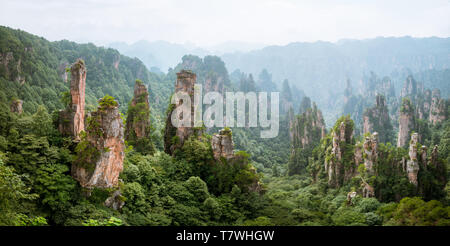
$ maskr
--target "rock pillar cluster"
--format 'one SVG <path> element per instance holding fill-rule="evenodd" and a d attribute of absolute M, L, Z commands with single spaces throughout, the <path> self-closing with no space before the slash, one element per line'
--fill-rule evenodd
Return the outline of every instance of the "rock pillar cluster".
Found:
<path fill-rule="evenodd" d="M 75 150 L 77 152 L 76 159 L 73 161 L 71 171 L 72 177 L 79 182 L 81 186 L 89 189 L 96 188 L 110 188 L 118 186 L 118 177 L 123 168 L 124 152 L 124 130 L 123 123 L 118 108 L 118 104 L 111 96 L 106 96 L 99 100 L 99 106 L 97 111 L 91 113 L 90 117 L 86 117 L 86 125 L 85 122 L 85 99 L 86 77 L 86 68 L 83 60 L 79 59 L 71 66 L 70 99 L 68 107 L 64 110 L 59 112 L 59 130 L 63 135 L 72 137 L 77 143 Z"/>

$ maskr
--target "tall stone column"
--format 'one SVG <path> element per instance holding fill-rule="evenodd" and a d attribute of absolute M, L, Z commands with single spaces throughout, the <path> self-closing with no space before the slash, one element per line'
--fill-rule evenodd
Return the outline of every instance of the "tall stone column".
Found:
<path fill-rule="evenodd" d="M 84 61 L 79 58 L 71 67 L 70 97 L 71 101 L 66 109 L 60 112 L 59 119 L 59 124 L 58 128 L 62 135 L 67 136 L 71 136 L 78 141 L 80 132 L 84 130 L 85 121 L 85 99 L 86 77 L 86 69 Z"/>
<path fill-rule="evenodd" d="M 190 126 L 184 126 L 176 127 L 172 125 L 171 118 L 172 112 L 183 103 L 181 100 L 176 104 L 171 104 L 167 113 L 166 124 L 164 139 L 164 147 L 166 153 L 173 154 L 174 150 L 179 147 L 183 146 L 185 140 L 187 140 L 190 136 L 194 134 L 194 89 L 196 81 L 196 74 L 189 70 L 181 70 L 177 75 L 177 80 L 175 86 L 175 93 L 182 92 L 186 93 L 189 95 L 191 102 L 191 119 Z M 179 115 L 179 120 L 187 116 Z"/>

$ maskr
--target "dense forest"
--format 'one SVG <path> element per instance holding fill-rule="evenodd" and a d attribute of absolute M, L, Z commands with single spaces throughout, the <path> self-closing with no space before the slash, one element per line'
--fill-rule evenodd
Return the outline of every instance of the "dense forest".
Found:
<path fill-rule="evenodd" d="M 187 54 L 166 73 L 148 69 L 141 60 L 123 55 L 114 49 L 65 41 L 51 42 L 23 31 L 0 26 L 0 225 L 138 226 L 157 225 L 171 226 L 212 225 L 338 225 L 433 225 L 450 226 L 450 187 L 447 182 L 450 176 L 450 130 L 448 90 L 449 74 L 447 70 L 429 70 L 398 75 L 369 72 L 361 77 L 358 86 L 349 77 L 339 97 L 340 107 L 321 108 L 327 104 L 314 101 L 313 88 L 303 89 L 305 83 L 294 78 L 273 78 L 269 67 L 250 73 L 236 69 L 228 71 L 226 60 L 216 56 L 199 57 Z M 192 91 L 194 83 L 201 83 L 205 92 L 280 91 L 280 129 L 277 138 L 260 139 L 261 127 L 226 128 L 186 127 L 174 128 L 169 119 L 177 104 L 170 100 L 175 91 Z M 324 110 L 337 120 L 328 126 Z M 444 64 L 448 59 L 440 57 L 435 63 Z M 395 81 L 402 76 L 401 89 Z"/>

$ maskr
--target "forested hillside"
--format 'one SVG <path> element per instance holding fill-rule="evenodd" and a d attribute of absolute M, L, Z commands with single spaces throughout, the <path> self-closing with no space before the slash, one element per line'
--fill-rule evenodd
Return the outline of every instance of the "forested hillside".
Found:
<path fill-rule="evenodd" d="M 337 121 L 327 126 L 324 110 L 313 98 L 313 92 L 283 77 L 278 85 L 272 77 L 272 68 L 257 69 L 255 74 L 227 70 L 227 63 L 217 56 L 198 57 L 186 54 L 179 63 L 166 73 L 151 73 L 139 59 L 122 55 L 116 50 L 65 41 L 52 42 L 22 31 L 0 26 L 0 225 L 74 225 L 78 226 L 111 225 L 384 225 L 450 225 L 450 196 L 449 175 L 450 131 L 448 90 L 443 85 L 440 92 L 429 86 L 446 82 L 445 73 L 426 73 L 412 74 L 402 79 L 402 94 L 392 93 L 389 79 L 380 79 L 374 73 L 355 91 L 348 82 L 342 106 L 336 113 Z M 171 114 L 181 102 L 170 103 L 171 95 L 177 91 L 186 92 L 191 98 L 195 82 L 202 84 L 204 92 L 251 91 L 280 91 L 280 130 L 277 138 L 260 139 L 261 127 L 236 128 L 174 127 L 170 120 Z M 442 66 L 447 66 L 443 58 L 435 61 Z M 415 76 L 425 83 L 419 84 Z"/>

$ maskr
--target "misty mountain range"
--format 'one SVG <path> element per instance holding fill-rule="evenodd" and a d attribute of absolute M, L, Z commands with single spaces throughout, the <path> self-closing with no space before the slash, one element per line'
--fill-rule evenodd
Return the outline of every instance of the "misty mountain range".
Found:
<path fill-rule="evenodd" d="M 341 40 L 335 43 L 319 41 L 315 42 L 297 42 L 282 46 L 267 46 L 262 48 L 261 45 L 235 42 L 226 43 L 209 49 L 201 48 L 191 44 L 174 44 L 164 41 L 149 42 L 142 41 L 129 45 L 122 43 L 114 43 L 110 45 L 126 55 L 139 58 L 153 72 L 161 71 L 166 72 L 169 67 L 174 68 L 180 61 L 182 56 L 190 54 L 202 57 L 206 55 L 219 55 L 225 63 L 229 73 L 237 69 L 246 73 L 251 73 L 256 76 L 265 68 L 272 74 L 273 81 L 281 88 L 281 84 L 284 79 L 288 79 L 289 83 L 301 89 L 323 108 L 342 108 L 341 102 L 335 98 L 341 98 L 348 78 L 354 88 L 359 89 L 373 71 L 380 79 L 388 75 L 393 82 L 398 96 L 406 77 L 410 74 L 414 76 L 427 87 L 433 88 L 432 79 L 446 78 L 450 67 L 450 38 L 415 38 L 407 36 L 405 37 L 380 37 L 372 39 L 358 40 Z M 445 96 L 449 88 L 441 88 Z M 445 86 L 445 81 L 438 83 Z"/>

